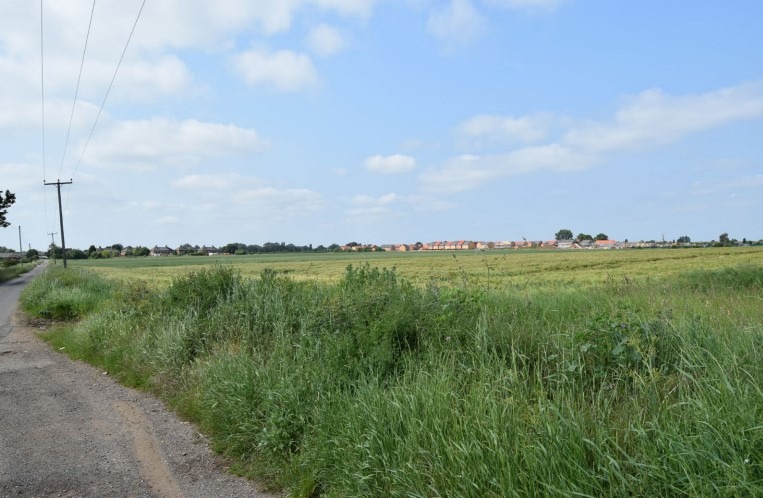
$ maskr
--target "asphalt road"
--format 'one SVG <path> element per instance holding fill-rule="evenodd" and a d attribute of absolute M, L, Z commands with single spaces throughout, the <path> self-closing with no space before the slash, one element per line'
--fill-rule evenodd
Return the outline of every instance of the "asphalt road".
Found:
<path fill-rule="evenodd" d="M 22 290 L 30 280 L 44 268 L 45 264 L 38 266 L 32 271 L 14 279 L 0 284 L 0 340 L 7 336 L 11 328 L 10 322 L 12 314 L 16 308 L 19 296 Z"/>
<path fill-rule="evenodd" d="M 120 386 L 105 372 L 69 359 L 65 355 L 50 349 L 36 334 L 49 325 L 44 322 L 32 322 L 15 310 L 19 293 L 32 274 L 0 285 L 0 497 L 47 497 L 271 497 L 258 489 L 255 483 L 232 475 L 226 471 L 228 463 L 210 451 L 207 440 L 190 424 L 180 420 L 151 395 Z"/>

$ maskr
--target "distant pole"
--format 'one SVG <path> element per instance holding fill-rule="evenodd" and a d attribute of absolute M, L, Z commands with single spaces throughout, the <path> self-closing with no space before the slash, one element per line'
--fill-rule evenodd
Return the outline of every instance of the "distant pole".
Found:
<path fill-rule="evenodd" d="M 56 264 L 55 250 L 54 235 L 58 233 L 56 232 L 52 232 L 54 233 L 49 233 L 47 234 L 51 236 L 51 249 L 53 256 L 54 264 Z"/>
<path fill-rule="evenodd" d="M 61 182 L 59 179 L 57 182 L 43 183 L 46 185 L 53 185 L 57 186 L 59 211 L 62 246 L 62 250 L 63 264 L 64 268 L 67 268 L 66 251 L 65 241 L 63 220 L 61 198 L 61 185 L 69 184 L 73 183 L 71 178 L 69 182 Z"/>
<path fill-rule="evenodd" d="M 20 224 L 18 228 L 19 234 L 19 249 L 20 247 L 19 253 L 23 253 L 22 239 L 21 236 L 21 228 Z"/>

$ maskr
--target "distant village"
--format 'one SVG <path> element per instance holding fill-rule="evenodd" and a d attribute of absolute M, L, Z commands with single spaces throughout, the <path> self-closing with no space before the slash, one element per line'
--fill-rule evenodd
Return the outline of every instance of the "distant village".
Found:
<path fill-rule="evenodd" d="M 667 248 L 754 246 L 763 246 L 763 240 L 753 241 L 732 239 L 725 233 L 719 237 L 719 241 L 701 242 L 692 242 L 687 235 L 674 240 L 655 240 L 632 242 L 611 240 L 601 233 L 595 238 L 582 234 L 575 238 L 564 238 L 551 240 L 485 241 L 459 240 L 390 244 L 371 244 L 351 242 L 344 245 L 332 244 L 328 246 L 320 245 L 314 248 L 312 244 L 301 246 L 279 242 L 267 242 L 261 245 L 256 244 L 230 243 L 220 247 L 212 245 L 192 245 L 187 243 L 174 248 L 167 246 L 155 246 L 151 248 L 143 246 L 124 246 L 118 243 L 108 247 L 97 247 L 92 245 L 86 250 L 67 248 L 66 253 L 67 258 L 75 259 L 154 256 L 202 256 L 288 253 L 375 252 L 486 251 L 491 250 L 607 250 Z M 50 249 L 44 253 L 31 249 L 25 254 L 0 246 L 0 260 L 42 257 L 62 257 L 61 248 L 55 245 L 55 255 Z"/>
<path fill-rule="evenodd" d="M 469 240 L 421 242 L 406 244 L 363 244 L 352 242 L 345 245 L 333 244 L 327 247 L 321 245 L 315 248 L 311 246 L 299 246 L 269 243 L 264 246 L 246 246 L 242 244 L 232 244 L 219 248 L 212 246 L 192 246 L 186 244 L 175 249 L 167 246 L 156 246 L 147 251 L 150 256 L 188 255 L 217 255 L 250 254 L 276 252 L 399 252 L 426 251 L 476 251 L 506 249 L 518 250 L 525 249 L 568 250 L 612 250 L 633 248 L 706 247 L 714 243 L 701 243 L 666 241 L 644 241 L 632 242 L 607 239 L 597 240 L 584 240 L 568 239 L 540 241 L 524 239 L 520 241 L 475 241 Z M 132 255 L 133 248 L 128 246 L 119 251 L 122 256 Z M 733 245 L 745 245 L 746 244 L 738 243 Z"/>

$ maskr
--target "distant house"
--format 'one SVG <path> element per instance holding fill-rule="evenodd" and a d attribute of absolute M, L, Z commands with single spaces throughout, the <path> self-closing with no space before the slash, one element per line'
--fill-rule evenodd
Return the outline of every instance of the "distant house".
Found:
<path fill-rule="evenodd" d="M 152 256 L 168 256 L 174 253 L 174 250 L 166 246 L 155 246 L 155 247 L 151 249 L 150 254 Z"/>
<path fill-rule="evenodd" d="M 475 243 L 476 250 L 477 249 L 481 249 L 479 250 L 488 249 L 493 249 L 497 246 L 495 242 L 493 242 L 480 241 Z"/>
<path fill-rule="evenodd" d="M 557 243 L 557 248 L 562 249 L 569 249 L 573 248 L 573 245 L 575 245 L 575 241 L 571 239 L 565 239 L 563 240 L 558 240 Z"/>
<path fill-rule="evenodd" d="M 592 240 L 581 240 L 577 242 L 579 246 L 584 249 L 590 249 L 594 247 L 594 241 Z"/>
<path fill-rule="evenodd" d="M 204 246 L 200 248 L 196 251 L 202 254 L 206 254 L 210 256 L 217 255 L 219 254 L 220 250 L 214 246 Z"/>
<path fill-rule="evenodd" d="M 186 243 L 177 248 L 175 252 L 176 252 L 177 255 L 182 255 L 191 254 L 195 252 L 196 252 L 194 247 L 187 243 Z"/>
<path fill-rule="evenodd" d="M 126 246 L 128 247 L 124 247 L 120 252 L 120 255 L 123 256 L 129 256 L 133 255 L 134 248 L 131 246 Z"/>
<path fill-rule="evenodd" d="M 616 241 L 612 240 L 597 240 L 595 241 L 594 242 L 594 247 L 601 249 L 611 249 L 616 247 L 617 243 Z"/>

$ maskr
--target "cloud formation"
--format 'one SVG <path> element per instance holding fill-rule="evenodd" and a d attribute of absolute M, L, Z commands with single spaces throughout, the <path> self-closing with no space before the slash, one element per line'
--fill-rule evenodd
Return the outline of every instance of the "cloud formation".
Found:
<path fill-rule="evenodd" d="M 267 145 L 254 130 L 232 125 L 201 122 L 193 119 L 180 121 L 164 118 L 118 122 L 105 128 L 97 134 L 84 156 L 83 162 L 94 165 L 117 167 L 126 167 L 132 169 L 153 169 L 163 166 L 193 166 L 205 159 L 222 155 L 255 153 L 263 150 Z"/>
<path fill-rule="evenodd" d="M 479 115 L 469 119 L 458 127 L 459 136 L 475 139 L 518 139 L 525 142 L 534 142 L 544 137 L 550 123 L 567 124 L 567 128 L 556 140 L 543 145 L 527 145 L 502 154 L 477 155 L 473 154 L 453 157 L 438 168 L 431 169 L 420 175 L 419 179 L 423 192 L 454 193 L 476 189 L 493 180 L 541 170 L 570 171 L 585 169 L 604 161 L 610 156 L 620 152 L 647 149 L 676 142 L 691 134 L 723 126 L 733 122 L 763 117 L 763 82 L 757 81 L 695 95 L 672 96 L 656 89 L 648 90 L 626 99 L 610 121 L 576 123 L 565 117 L 546 114 L 537 114 L 520 117 L 504 117 L 493 115 Z"/>
<path fill-rule="evenodd" d="M 442 43 L 449 50 L 466 45 L 482 34 L 485 28 L 485 21 L 473 5 L 470 0 L 451 0 L 449 4 L 443 7 L 435 8 L 430 14 L 426 26 L 428 32 Z"/>
<path fill-rule="evenodd" d="M 393 174 L 406 173 L 412 171 L 416 166 L 416 162 L 414 158 L 409 156 L 397 154 L 386 156 L 377 155 L 369 157 L 365 160 L 365 166 L 367 170 L 374 172 L 388 174 Z"/>
<path fill-rule="evenodd" d="M 330 56 L 336 54 L 345 48 L 346 43 L 340 32 L 335 28 L 326 24 L 319 24 L 311 29 L 306 38 L 306 43 L 312 52 L 320 56 Z"/>
<path fill-rule="evenodd" d="M 256 49 L 252 49 L 234 56 L 233 60 L 237 70 L 243 77 L 246 82 L 253 86 L 260 85 L 270 86 L 280 91 L 291 92 L 303 90 L 315 86 L 318 81 L 317 72 L 310 57 L 290 50 L 280 50 L 273 52 Z"/>

